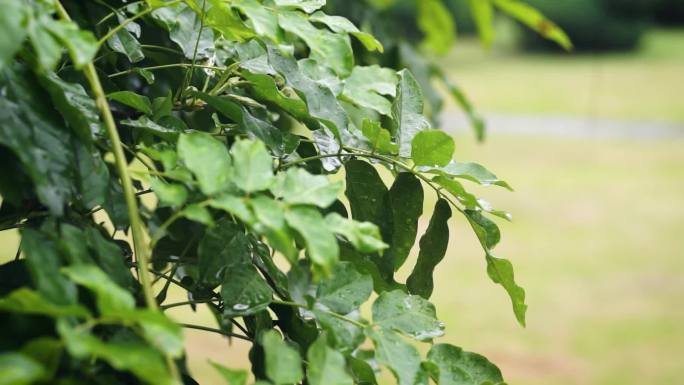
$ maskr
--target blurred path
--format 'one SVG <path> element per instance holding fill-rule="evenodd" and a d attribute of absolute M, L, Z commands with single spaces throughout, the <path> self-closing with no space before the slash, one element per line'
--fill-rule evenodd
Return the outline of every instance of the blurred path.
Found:
<path fill-rule="evenodd" d="M 488 132 L 492 134 L 502 133 L 509 134 L 527 134 L 579 138 L 618 138 L 653 139 L 684 138 L 684 124 L 679 123 L 644 121 L 626 121 L 596 118 L 584 118 L 553 116 L 504 115 L 492 113 L 484 114 Z M 465 115 L 456 111 L 446 111 L 442 116 L 442 126 L 445 130 L 459 132 L 471 129 Z"/>

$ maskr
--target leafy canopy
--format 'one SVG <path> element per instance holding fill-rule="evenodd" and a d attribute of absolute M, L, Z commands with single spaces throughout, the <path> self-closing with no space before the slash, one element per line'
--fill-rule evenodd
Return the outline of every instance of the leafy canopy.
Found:
<path fill-rule="evenodd" d="M 195 384 L 185 364 L 182 328 L 195 328 L 251 342 L 252 374 L 214 364 L 220 376 L 230 385 L 245 385 L 253 376 L 257 384 L 376 384 L 378 364 L 392 372 L 400 385 L 427 384 L 429 378 L 440 384 L 497 384 L 503 381 L 497 368 L 483 357 L 448 344 L 434 344 L 425 357 L 409 340 L 428 342 L 443 335 L 445 327 L 429 299 L 433 290 L 432 273 L 447 251 L 451 213 L 461 214 L 482 243 L 489 277 L 509 294 L 517 321 L 525 324 L 525 292 L 515 281 L 511 263 L 492 254 L 501 234 L 492 217 L 511 218 L 467 191 L 465 183 L 511 187 L 480 164 L 459 160 L 454 141 L 436 126 L 426 110 L 425 77 L 416 56 L 405 56 L 410 70 L 360 62 L 391 50 L 412 51 L 411 45 L 384 44 L 345 18 L 331 14 L 324 0 L 222 0 L 72 1 L 3 1 L 0 19 L 0 156 L 4 168 L 0 180 L 0 230 L 19 229 L 22 241 L 16 260 L 0 266 L 0 317 L 3 321 L 0 355 L 0 383 Z M 445 50 L 453 37 L 440 31 L 452 25 L 439 0 L 419 2 L 419 24 L 425 31 L 424 49 Z M 541 16 L 512 1 L 473 1 L 483 32 L 493 4 L 528 23 L 538 23 Z M 163 312 L 179 306 L 206 306 L 214 316 L 216 327 L 176 323 Z M 404 266 L 417 238 L 420 219 L 430 220 L 420 239 L 416 266 Z M 438 198 L 434 212 L 423 215 L 424 192 L 434 190 Z M 412 271 L 406 283 L 398 282 L 394 273 L 403 267 Z M 170 298 L 171 285 L 181 288 L 188 298 Z M 370 318 L 359 309 L 373 297 Z M 560 40 L 560 33 L 546 30 L 550 36 Z M 344 172 L 344 181 L 330 175 Z M 387 185 L 380 173 L 392 176 Z"/>

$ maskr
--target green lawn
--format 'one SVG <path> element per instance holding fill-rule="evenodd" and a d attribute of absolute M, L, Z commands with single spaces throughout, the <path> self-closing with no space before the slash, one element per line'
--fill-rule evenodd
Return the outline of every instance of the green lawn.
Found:
<path fill-rule="evenodd" d="M 581 117 L 593 117 L 684 122 L 684 109 L 681 104 L 684 97 L 684 30 L 656 30 L 646 35 L 637 53 L 592 55 L 586 54 L 532 55 L 518 53 L 504 47 L 496 47 L 488 51 L 484 50 L 475 40 L 467 38 L 459 40 L 451 54 L 441 60 L 442 65 L 454 80 L 461 84 L 480 110 L 501 113 L 567 115 Z"/>

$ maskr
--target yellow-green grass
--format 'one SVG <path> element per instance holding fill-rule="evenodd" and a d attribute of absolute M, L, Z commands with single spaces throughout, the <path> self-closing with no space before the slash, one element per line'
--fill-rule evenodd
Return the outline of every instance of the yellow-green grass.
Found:
<path fill-rule="evenodd" d="M 527 54 L 500 47 L 484 50 L 474 39 L 464 38 L 458 41 L 451 54 L 439 60 L 452 79 L 459 83 L 481 111 L 491 111 L 499 113 L 563 115 L 586 117 L 684 122 L 684 110 L 682 103 L 684 96 L 684 30 L 654 30 L 646 35 L 640 47 L 636 52 L 621 54 L 578 54 L 574 53 L 553 55 Z"/>
<path fill-rule="evenodd" d="M 494 136 L 484 145 L 475 145 L 469 133 L 457 137 L 457 158 L 477 159 L 511 182 L 516 189 L 514 193 L 492 188 L 472 188 L 498 207 L 510 210 L 514 216 L 514 223 L 501 223 L 503 239 L 495 254 L 514 261 L 517 281 L 527 289 L 529 309 L 527 329 L 517 326 L 505 293 L 486 278 L 483 255 L 465 221 L 456 214 L 451 223 L 451 242 L 447 258 L 437 269 L 434 299 L 440 317 L 447 325 L 447 336 L 441 339 L 487 355 L 500 366 L 511 384 L 544 385 L 616 385 L 675 384 L 681 376 L 681 359 L 684 355 L 684 204 L 684 141 L 585 140 L 518 136 Z M 216 383 L 216 375 L 207 363 L 208 358 L 232 367 L 247 367 L 248 345 L 235 340 L 232 347 L 222 336 L 188 330 L 186 337 L 191 369 L 202 383 Z M 172 314 L 183 321 L 211 325 L 211 318 L 205 311 L 195 315 L 187 308 L 175 309 Z M 0 234 L 0 255 L 4 261 L 14 256 L 16 240 L 6 232 Z"/>

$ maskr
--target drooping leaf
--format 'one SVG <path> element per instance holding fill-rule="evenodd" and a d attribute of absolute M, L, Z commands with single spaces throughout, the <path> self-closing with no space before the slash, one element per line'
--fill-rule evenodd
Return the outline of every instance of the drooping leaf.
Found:
<path fill-rule="evenodd" d="M 253 140 L 240 140 L 233 144 L 230 152 L 233 160 L 233 182 L 239 188 L 247 193 L 264 190 L 270 187 L 274 179 L 272 158 L 261 141 Z"/>
<path fill-rule="evenodd" d="M 229 274 L 224 274 L 224 280 L 221 289 L 221 295 L 224 300 L 224 315 L 228 317 L 251 315 L 263 310 L 268 306 L 272 299 L 273 291 L 251 264 L 238 264 L 230 267 Z"/>
<path fill-rule="evenodd" d="M 494 185 L 500 186 L 512 191 L 511 186 L 506 182 L 497 178 L 497 176 L 480 164 L 474 163 L 465 163 L 454 161 L 441 168 L 420 167 L 419 169 L 426 172 L 449 176 L 456 178 L 465 179 L 485 186 Z"/>
<path fill-rule="evenodd" d="M 231 161 L 226 148 L 222 143 L 205 133 L 195 132 L 181 135 L 178 142 L 178 154 L 180 159 L 196 176 L 201 190 L 206 194 L 211 195 L 226 189 L 229 185 L 230 181 L 231 167 Z"/>
<path fill-rule="evenodd" d="M 361 252 L 368 253 L 377 252 L 385 249 L 389 246 L 383 242 L 379 229 L 375 224 L 368 222 L 360 222 L 348 219 L 343 217 L 337 213 L 332 213 L 327 215 L 325 219 L 328 226 L 332 231 L 345 237 L 355 248 Z"/>
<path fill-rule="evenodd" d="M 286 217 L 287 223 L 301 235 L 306 244 L 308 254 L 314 264 L 321 268 L 324 273 L 329 273 L 337 260 L 338 260 L 339 250 L 336 239 L 333 234 L 326 225 L 324 219 L 318 210 L 311 207 L 301 206 L 295 206 L 286 212 Z"/>
<path fill-rule="evenodd" d="M 309 348 L 307 355 L 308 362 L 307 371 L 307 377 L 309 385 L 353 385 L 354 383 L 352 378 L 345 370 L 346 363 L 343 355 L 327 346 L 325 337 L 321 335 Z"/>
<path fill-rule="evenodd" d="M 293 243 L 293 236 L 291 230 L 286 222 L 284 213 L 285 209 L 283 203 L 262 195 L 258 195 L 250 200 L 250 204 L 254 212 L 256 225 L 255 227 L 257 231 L 265 235 L 271 246 L 282 253 L 292 262 L 296 260 L 298 252 Z"/>
<path fill-rule="evenodd" d="M 159 311 L 146 309 L 136 309 L 132 311 L 124 311 L 119 313 L 116 317 L 126 322 L 134 322 L 139 325 L 145 338 L 150 344 L 171 357 L 177 358 L 182 356 L 184 345 L 183 347 L 182 329 L 177 323 L 167 317 Z"/>
<path fill-rule="evenodd" d="M 27 266 L 39 293 L 46 299 L 56 304 L 65 305 L 76 303 L 76 289 L 75 285 L 60 273 L 60 267 L 61 259 L 58 253 L 55 243 L 42 232 L 30 228 L 26 228 L 21 231 L 22 239 L 22 251 L 26 256 Z"/>
<path fill-rule="evenodd" d="M 419 166 L 425 166 L 442 167 L 447 165 L 452 159 L 455 147 L 453 138 L 444 132 L 439 130 L 427 130 L 416 133 L 412 141 L 411 157 L 415 164 Z"/>
<path fill-rule="evenodd" d="M 332 274 L 321 281 L 316 294 L 317 301 L 336 313 L 347 314 L 356 309 L 368 299 L 373 290 L 373 285 L 371 277 L 357 271 L 351 263 L 347 262 L 338 262 L 333 270 Z"/>
<path fill-rule="evenodd" d="M 493 6 L 491 0 L 470 0 L 469 3 L 472 17 L 477 29 L 480 39 L 485 47 L 490 47 L 494 37 L 493 14 Z"/>
<path fill-rule="evenodd" d="M 347 33 L 352 35 L 358 39 L 368 51 L 376 51 L 383 53 L 384 49 L 381 43 L 374 37 L 370 34 L 359 30 L 353 23 L 344 17 L 328 15 L 321 11 L 317 11 L 311 15 L 309 19 L 314 22 L 323 23 L 334 32 L 341 33 Z"/>
<path fill-rule="evenodd" d="M 516 0 L 492 0 L 496 7 L 502 11 L 513 17 L 530 28 L 536 31 L 543 37 L 555 42 L 566 50 L 570 51 L 573 47 L 571 40 L 564 31 L 533 7 L 523 2 Z"/>
<path fill-rule="evenodd" d="M 415 242 L 418 225 L 418 219 L 422 214 L 423 208 L 424 192 L 421 184 L 417 177 L 411 173 L 405 172 L 398 174 L 389 191 L 388 197 L 392 218 L 392 229 L 390 242 L 390 246 L 387 252 L 386 258 L 391 261 L 395 271 L 399 269 L 407 259 L 409 253 Z"/>
<path fill-rule="evenodd" d="M 275 0 L 275 4 L 281 7 L 290 7 L 300 9 L 307 13 L 312 13 L 317 10 L 321 8 L 325 5 L 326 1 L 324 0 Z"/>
<path fill-rule="evenodd" d="M 386 197 L 388 190 L 375 168 L 370 164 L 366 162 L 358 160 L 351 160 L 345 164 L 346 178 L 346 189 L 345 194 L 349 201 L 353 218 L 358 221 L 377 223 L 382 216 Z"/>
<path fill-rule="evenodd" d="M 465 210 L 466 217 L 478 238 L 484 250 L 487 252 L 495 247 L 500 242 L 500 231 L 497 225 L 492 221 L 486 217 L 479 211 L 469 210 Z"/>
<path fill-rule="evenodd" d="M 152 177 L 150 179 L 150 186 L 159 199 L 161 206 L 166 205 L 176 207 L 182 206 L 186 201 L 188 197 L 188 192 L 184 185 L 180 184 L 163 182 L 160 178 Z"/>
<path fill-rule="evenodd" d="M 437 344 L 432 346 L 427 357 L 430 363 L 434 364 L 438 368 L 437 375 L 437 383 L 441 385 L 481 385 L 485 384 L 498 385 L 503 385 L 503 379 L 500 370 L 483 356 L 473 353 L 464 351 L 459 347 L 448 344 Z"/>
<path fill-rule="evenodd" d="M 433 280 L 433 276 L 434 270 L 438 263 L 444 258 L 448 246 L 449 236 L 448 220 L 451 216 L 451 209 L 448 202 L 443 199 L 439 199 L 436 205 L 427 230 L 420 240 L 420 250 L 416 264 L 406 283 L 409 290 L 412 294 L 416 294 L 428 299 L 431 295 L 434 287 Z"/>
<path fill-rule="evenodd" d="M 455 29 L 451 14 L 444 4 L 441 0 L 422 0 L 417 3 L 418 7 L 417 23 L 424 35 L 423 45 L 435 53 L 444 54 L 450 49 L 455 39 Z"/>
<path fill-rule="evenodd" d="M 338 318 L 326 311 L 316 309 L 312 310 L 317 322 L 323 330 L 328 332 L 328 337 L 332 346 L 336 349 L 343 353 L 350 353 L 356 349 L 364 342 L 365 338 L 362 328 L 345 320 Z M 348 318 L 354 319 L 354 314 L 359 314 L 357 312 L 344 315 Z"/>
<path fill-rule="evenodd" d="M 387 329 L 395 330 L 415 338 L 421 341 L 429 340 L 443 335 L 444 324 L 437 320 L 434 306 L 424 298 L 416 295 L 410 295 L 398 290 L 381 293 L 372 305 L 373 323 Z"/>
<path fill-rule="evenodd" d="M 421 358 L 417 349 L 412 345 L 403 340 L 398 334 L 393 331 L 384 329 L 370 331 L 369 335 L 373 342 L 375 347 L 377 361 L 391 370 L 398 382 L 398 385 L 415 385 L 421 370 Z"/>
<path fill-rule="evenodd" d="M 281 33 L 278 26 L 278 20 L 277 13 L 270 10 L 255 0 L 239 0 L 235 2 L 234 8 L 235 6 L 243 13 L 244 13 L 251 22 L 254 30 L 258 35 L 267 37 L 275 42 L 279 41 Z"/>
<path fill-rule="evenodd" d="M 265 352 L 265 369 L 267 377 L 276 385 L 283 385 L 300 383 L 304 376 L 302 369 L 302 360 L 298 351 L 294 348 L 288 345 L 275 330 L 270 330 L 265 332 L 261 336 L 261 343 Z"/>
<path fill-rule="evenodd" d="M 423 101 L 423 95 L 418 83 L 412 74 L 407 70 L 403 70 L 399 72 L 399 82 L 397 86 L 396 95 L 392 108 L 391 115 L 392 115 L 394 132 L 397 138 L 397 142 L 400 148 L 399 151 L 400 156 L 409 158 L 411 155 L 411 144 L 415 135 L 419 132 L 430 128 L 430 124 L 422 114 L 424 106 Z"/>
<path fill-rule="evenodd" d="M 90 265 L 75 265 L 62 268 L 62 270 L 70 279 L 94 292 L 96 296 L 98 309 L 102 315 L 106 316 L 110 315 L 115 316 L 119 313 L 124 313 L 133 309 L 135 304 L 135 301 L 132 295 L 117 285 L 97 267 Z"/>
<path fill-rule="evenodd" d="M 118 102 L 133 108 L 147 115 L 153 116 L 152 105 L 149 99 L 145 96 L 140 95 L 130 91 L 117 91 L 119 92 L 114 92 L 107 95 L 107 98 Z"/>
<path fill-rule="evenodd" d="M 527 306 L 525 303 L 525 292 L 523 288 L 518 286 L 514 279 L 513 267 L 510 261 L 494 257 L 490 254 L 486 255 L 487 263 L 487 273 L 494 283 L 500 284 L 508 293 L 512 303 L 514 313 L 519 323 L 524 327 L 526 323 L 525 317 Z"/>
<path fill-rule="evenodd" d="M 110 37 L 107 41 L 107 45 L 114 51 L 125 55 L 131 63 L 136 63 L 146 59 L 140 43 L 138 40 L 133 34 L 124 28 L 119 30 Z"/>
<path fill-rule="evenodd" d="M 26 3 L 14 1 L 3 2 L 4 9 L 0 16 L 0 71 L 10 62 L 15 54 L 21 47 L 27 33 L 26 24 L 29 11 Z"/>
<path fill-rule="evenodd" d="M 219 364 L 210 361 L 211 365 L 216 369 L 221 376 L 226 382 L 227 385 L 247 385 L 248 373 L 243 370 L 239 370 L 231 369 Z"/>
<path fill-rule="evenodd" d="M 77 317 L 89 317 L 89 311 L 80 305 L 73 304 L 65 305 L 58 305 L 43 298 L 39 293 L 27 288 L 21 288 L 12 292 L 7 296 L 0 299 L 0 309 L 9 312 L 14 312 L 18 313 L 44 315 L 52 317 L 72 316 Z"/>
<path fill-rule="evenodd" d="M 174 384 L 162 357 L 160 353 L 147 345 L 135 342 L 105 342 L 89 333 L 87 329 L 71 327 L 66 320 L 61 319 L 57 324 L 57 330 L 64 341 L 67 349 L 72 356 L 79 359 L 87 359 L 96 358 L 104 360 L 114 368 L 131 372 L 146 382 L 151 384 L 170 385 Z M 146 363 L 141 366 L 141 362 Z"/>
<path fill-rule="evenodd" d="M 322 208 L 330 206 L 337 198 L 343 187 L 340 182 L 330 182 L 327 177 L 322 175 L 313 175 L 303 169 L 294 167 L 289 169 L 284 173 L 280 173 L 276 179 L 275 184 L 270 188 L 275 196 L 281 198 L 286 202 L 290 204 L 304 204 L 315 205 Z"/>

